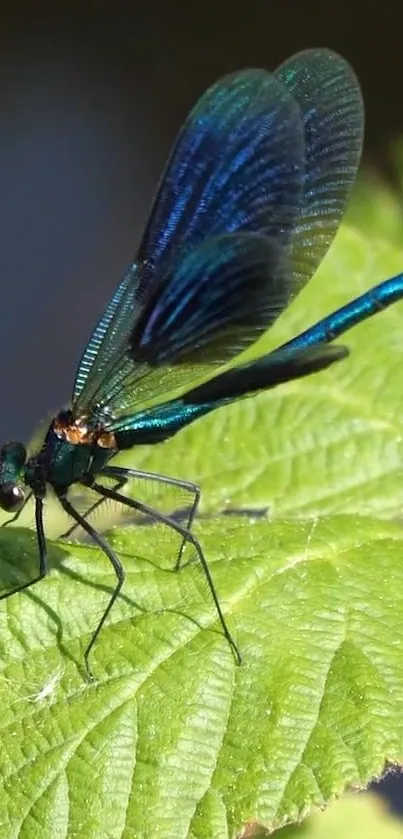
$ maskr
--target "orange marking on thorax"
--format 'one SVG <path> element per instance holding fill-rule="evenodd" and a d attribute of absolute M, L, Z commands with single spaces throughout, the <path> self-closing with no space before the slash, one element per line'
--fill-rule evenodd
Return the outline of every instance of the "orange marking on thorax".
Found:
<path fill-rule="evenodd" d="M 54 429 L 56 434 L 61 438 L 74 445 L 97 445 L 103 448 L 112 449 L 117 449 L 117 445 L 114 433 L 106 430 L 105 428 L 99 427 L 94 429 L 88 426 L 85 417 L 81 417 L 73 422 L 65 425 L 59 421 L 54 421 Z"/>

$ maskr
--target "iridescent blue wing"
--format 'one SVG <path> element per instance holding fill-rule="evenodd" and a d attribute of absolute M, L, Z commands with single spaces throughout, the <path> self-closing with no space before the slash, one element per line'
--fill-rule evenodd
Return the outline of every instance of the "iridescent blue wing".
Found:
<path fill-rule="evenodd" d="M 189 250 L 185 249 L 167 272 L 162 272 L 153 294 L 147 301 L 130 334 L 129 355 L 136 364 L 148 363 L 152 367 L 204 364 L 223 364 L 256 340 L 275 319 L 288 303 L 292 288 L 287 279 L 281 247 L 276 240 L 253 233 L 230 233 L 208 239 L 197 247 Z"/>
<path fill-rule="evenodd" d="M 124 361 L 130 332 L 134 318 L 135 296 L 139 274 L 137 265 L 133 264 L 127 271 L 95 328 L 89 341 L 82 355 L 77 369 L 73 392 L 73 405 L 77 415 L 87 412 L 97 398 L 96 394 L 100 392 L 100 400 L 107 381 L 109 372 L 119 363 L 120 358 Z"/>
<path fill-rule="evenodd" d="M 161 272 L 160 285 L 134 317 L 132 296 L 127 295 L 124 280 L 105 314 L 107 335 L 114 334 L 118 349 L 117 354 L 108 339 L 104 344 L 102 329 L 94 332 L 93 342 L 99 378 L 90 375 L 86 380 L 83 394 L 95 413 L 107 420 L 110 413 L 115 418 L 133 410 L 133 404 L 143 404 L 163 392 L 171 391 L 232 358 L 258 337 L 283 309 L 289 299 L 290 289 L 283 261 L 283 254 L 277 242 L 257 234 L 240 233 L 224 235 L 207 241 L 191 251 L 184 251 L 168 273 Z M 85 372 L 88 357 L 91 366 L 92 357 L 87 348 L 79 368 Z M 79 396 L 73 406 L 77 414 L 84 410 Z M 131 278 L 129 274 L 126 281 L 130 287 Z M 126 316 L 132 307 L 131 317 Z"/>
<path fill-rule="evenodd" d="M 177 363 L 178 347 L 171 341 L 171 354 L 165 353 L 165 371 L 159 360 L 157 370 L 151 358 L 138 360 L 139 348 L 134 346 L 139 334 L 138 325 L 145 310 L 150 317 L 153 304 L 161 314 L 160 296 L 167 304 L 174 298 L 179 301 L 184 285 L 183 260 L 191 259 L 190 251 L 199 247 L 208 239 L 236 232 L 268 235 L 285 248 L 299 214 L 304 170 L 303 132 L 299 107 L 283 84 L 264 71 L 251 70 L 227 76 L 207 91 L 188 117 L 176 143 L 157 194 L 136 262 L 119 287 L 93 334 L 80 362 L 73 391 L 73 406 L 76 414 L 88 413 L 96 405 L 100 412 L 108 408 L 115 417 L 141 403 L 184 384 L 203 371 L 190 370 L 183 357 L 182 369 Z M 251 322 L 249 339 L 245 328 L 241 343 L 245 346 L 256 338 L 262 327 L 258 311 L 254 316 L 259 325 L 258 330 Z M 224 275 L 221 279 L 214 271 L 217 296 L 222 295 L 228 278 Z M 221 342 L 219 317 L 215 326 L 217 349 Z M 186 315 L 186 307 L 179 308 L 176 326 Z M 229 297 L 235 286 L 226 287 L 227 304 L 231 309 Z M 200 321 L 208 310 L 202 306 L 198 316 Z M 127 355 L 130 333 L 131 366 Z M 169 282 L 169 291 L 163 295 L 164 284 Z M 215 354 L 211 339 L 209 358 Z M 288 301 L 288 292 L 283 297 L 283 307 Z M 168 368 L 171 363 L 175 365 L 174 375 Z M 268 306 L 264 293 L 263 308 Z M 111 377 L 117 386 L 111 389 Z M 220 253 L 216 250 L 217 266 Z M 198 363 L 204 363 L 201 354 Z"/>
<path fill-rule="evenodd" d="M 359 83 L 351 67 L 341 56 L 327 49 L 315 49 L 301 52 L 291 57 L 275 71 L 275 75 L 288 89 L 300 106 L 304 129 L 305 145 L 305 172 L 303 180 L 303 197 L 290 244 L 290 260 L 296 290 L 302 286 L 316 271 L 334 238 L 344 214 L 356 176 L 362 149 L 364 126 L 364 109 Z"/>
<path fill-rule="evenodd" d="M 290 257 L 289 280 L 283 299 L 283 306 L 314 272 L 331 243 L 343 215 L 360 156 L 363 126 L 362 100 L 357 81 L 347 62 L 328 50 L 311 50 L 291 58 L 272 76 L 259 70 L 231 75 L 207 91 L 188 118 L 171 155 L 138 254 L 137 267 L 111 321 L 107 310 L 88 346 L 77 375 L 75 391 L 75 411 L 88 412 L 95 401 L 104 412 L 107 408 L 115 419 L 142 409 L 144 404 L 161 396 L 166 400 L 171 389 L 181 387 L 206 370 L 194 367 L 173 340 L 163 362 L 145 358 L 138 344 L 146 335 L 138 326 L 145 311 L 149 322 L 153 324 L 153 347 L 159 343 L 156 324 L 166 322 L 157 299 L 179 301 L 184 281 L 184 271 L 178 269 L 188 250 L 199 247 L 203 240 L 233 231 L 270 235 Z M 218 317 L 209 344 L 209 359 L 224 360 L 219 350 L 221 321 Z M 242 339 L 242 348 L 256 338 L 261 327 L 250 324 Z M 177 304 L 175 326 L 183 334 L 186 306 Z M 196 333 L 192 362 L 203 364 Z M 231 357 L 232 349 L 226 345 L 225 361 Z M 169 293 L 163 294 L 163 283 L 169 281 Z M 132 370 L 127 365 L 127 351 L 132 359 Z M 201 320 L 208 310 L 202 307 L 199 316 Z M 160 314 L 153 316 L 153 304 Z M 111 393 L 111 372 L 115 386 Z"/>
<path fill-rule="evenodd" d="M 299 211 L 304 161 L 304 152 L 300 109 L 294 98 L 274 75 L 263 70 L 252 69 L 228 75 L 208 89 L 187 117 L 174 146 L 155 198 L 148 223 L 138 251 L 138 260 L 149 266 L 148 280 L 167 260 L 171 262 L 180 248 L 195 246 L 206 239 L 228 232 L 248 231 L 288 240 Z"/>
<path fill-rule="evenodd" d="M 209 381 L 204 383 L 178 398 L 161 405 L 151 407 L 131 417 L 123 418 L 114 426 L 119 449 L 130 448 L 136 444 L 155 444 L 171 437 L 187 425 L 216 409 L 239 399 L 250 397 L 260 391 L 273 388 L 288 381 L 303 377 L 325 369 L 335 362 L 343 359 L 350 353 L 346 347 L 336 346 L 293 348 L 270 353 L 258 360 L 226 371 Z"/>

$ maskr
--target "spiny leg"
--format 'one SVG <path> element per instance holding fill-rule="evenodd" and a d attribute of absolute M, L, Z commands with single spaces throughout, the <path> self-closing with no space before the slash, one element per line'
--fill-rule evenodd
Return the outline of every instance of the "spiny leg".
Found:
<path fill-rule="evenodd" d="M 241 665 L 242 659 L 237 646 L 231 635 L 226 623 L 219 601 L 208 565 L 198 540 L 193 534 L 179 523 L 162 513 L 143 503 L 121 495 L 113 490 L 94 482 L 91 487 L 97 492 L 105 497 L 114 500 L 152 517 L 174 530 L 186 540 L 193 545 L 197 553 L 205 574 L 216 609 L 224 634 L 228 642 L 234 653 L 237 663 Z"/>
<path fill-rule="evenodd" d="M 0 600 L 5 599 L 14 594 L 30 587 L 38 582 L 46 576 L 47 570 L 47 563 L 46 542 L 43 525 L 43 499 L 40 497 L 36 497 L 35 502 L 35 514 L 37 541 L 39 556 L 39 572 L 37 576 L 28 582 L 24 583 L 12 590 L 4 593 L 0 595 Z"/>
<path fill-rule="evenodd" d="M 100 498 L 92 504 L 86 512 L 82 514 L 82 519 L 87 519 L 92 513 L 106 502 L 106 498 Z M 64 538 L 68 539 L 72 534 L 79 526 L 77 522 L 74 523 L 66 532 L 62 534 L 60 538 Z M 116 491 L 123 488 L 125 484 L 127 479 L 120 479 L 115 485 L 112 489 Z"/>
<path fill-rule="evenodd" d="M 122 487 L 131 477 L 158 482 L 170 486 L 177 487 L 186 491 L 193 495 L 193 500 L 187 522 L 186 530 L 190 531 L 197 512 L 201 494 L 199 486 L 191 482 L 166 476 L 158 473 L 148 472 L 127 468 L 123 468 L 111 466 L 107 466 L 102 470 L 102 474 L 108 477 L 119 479 L 123 481 Z M 181 562 L 187 539 L 184 535 L 179 551 L 175 567 L 175 570 L 179 570 L 181 566 L 185 567 L 187 563 L 182 564 Z M 112 490 L 116 491 L 120 488 L 117 484 Z"/>
<path fill-rule="evenodd" d="M 33 493 L 32 489 L 27 495 L 22 506 L 21 507 L 11 518 L 4 522 L 1 526 L 4 527 L 16 521 L 20 516 L 27 503 L 28 503 L 31 498 L 33 494 Z"/>
<path fill-rule="evenodd" d="M 120 561 L 108 544 L 106 540 L 81 516 L 64 496 L 59 496 L 59 500 L 61 505 L 67 514 L 71 516 L 86 532 L 105 554 L 111 563 L 117 579 L 117 583 L 109 602 L 100 620 L 84 653 L 84 660 L 88 676 L 91 680 L 95 679 L 89 666 L 89 656 L 103 626 L 118 596 L 124 582 L 125 576 L 124 570 Z"/>
<path fill-rule="evenodd" d="M 117 491 L 123 488 L 130 478 L 139 478 L 162 483 L 166 485 L 175 486 L 185 490 L 193 495 L 193 500 L 187 522 L 187 530 L 191 530 L 192 525 L 197 512 L 198 505 L 200 500 L 200 488 L 194 483 L 165 476 L 160 474 L 127 468 L 113 467 L 105 467 L 101 473 L 108 477 L 116 478 L 116 484 L 110 489 Z M 184 536 L 180 547 L 175 567 L 175 571 L 182 567 L 186 567 L 187 563 L 182 563 L 183 552 L 187 541 Z M 92 504 L 88 510 L 82 515 L 86 519 L 107 500 L 102 498 Z M 60 538 L 69 538 L 78 526 L 76 521 Z"/>

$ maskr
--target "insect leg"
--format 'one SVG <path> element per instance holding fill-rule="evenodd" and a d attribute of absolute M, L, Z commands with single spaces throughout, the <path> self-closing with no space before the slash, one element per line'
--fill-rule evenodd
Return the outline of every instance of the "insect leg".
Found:
<path fill-rule="evenodd" d="M 97 492 L 105 497 L 114 500 L 152 517 L 174 530 L 187 542 L 191 543 L 195 549 L 197 553 L 205 574 L 221 625 L 225 636 L 235 656 L 237 663 L 241 664 L 242 659 L 237 646 L 231 635 L 222 612 L 209 567 L 199 542 L 192 532 L 178 522 L 171 518 L 141 502 L 125 497 L 114 491 L 94 482 L 91 487 Z"/>
<path fill-rule="evenodd" d="M 65 512 L 73 518 L 77 524 L 81 526 L 92 539 L 95 543 L 105 554 L 111 563 L 117 579 L 117 583 L 107 606 L 100 620 L 84 653 L 84 660 L 88 676 L 91 680 L 95 679 L 89 666 L 89 656 L 103 626 L 118 596 L 124 582 L 125 576 L 124 570 L 120 561 L 110 547 L 105 539 L 92 527 L 88 521 L 76 511 L 67 498 L 63 496 L 59 496 L 59 501 Z"/>
<path fill-rule="evenodd" d="M 104 498 L 100 498 L 92 504 L 86 512 L 82 514 L 82 518 L 86 519 L 98 508 L 105 503 L 106 499 Z M 62 534 L 60 538 L 64 538 L 68 539 L 72 534 L 79 526 L 77 522 L 74 523 L 66 532 Z M 127 480 L 126 478 L 118 480 L 113 489 L 115 490 L 119 490 L 123 488 Z"/>
<path fill-rule="evenodd" d="M 35 502 L 35 514 L 37 541 L 39 556 L 39 572 L 37 576 L 31 580 L 22 584 L 8 592 L 6 592 L 0 595 L 0 600 L 5 599 L 14 594 L 30 587 L 46 576 L 47 570 L 47 561 L 46 542 L 43 525 L 43 499 L 40 497 L 36 497 Z"/>
<path fill-rule="evenodd" d="M 193 499 L 187 521 L 186 530 L 190 531 L 197 512 L 201 494 L 200 487 L 192 482 L 182 480 L 165 476 L 158 473 L 147 472 L 128 468 L 122 468 L 110 466 L 106 466 L 100 473 L 112 478 L 120 478 L 123 482 L 122 487 L 130 477 L 154 481 L 170 486 L 174 486 L 183 489 L 193 495 Z M 184 535 L 179 551 L 175 567 L 175 570 L 185 567 L 187 563 L 182 563 L 183 552 L 187 541 L 187 539 Z M 117 484 L 113 489 L 115 491 L 119 489 Z"/>

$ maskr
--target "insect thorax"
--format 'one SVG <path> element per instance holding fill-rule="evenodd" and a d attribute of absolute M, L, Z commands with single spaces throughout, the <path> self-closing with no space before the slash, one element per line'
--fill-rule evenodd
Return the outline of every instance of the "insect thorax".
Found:
<path fill-rule="evenodd" d="M 92 427 L 85 417 L 74 418 L 71 412 L 63 411 L 56 416 L 49 427 L 41 450 L 27 461 L 25 468 L 25 482 L 35 490 L 40 485 L 48 483 L 57 488 L 67 488 L 74 483 L 89 479 L 97 474 L 116 451 L 115 436 L 100 425 Z"/>

